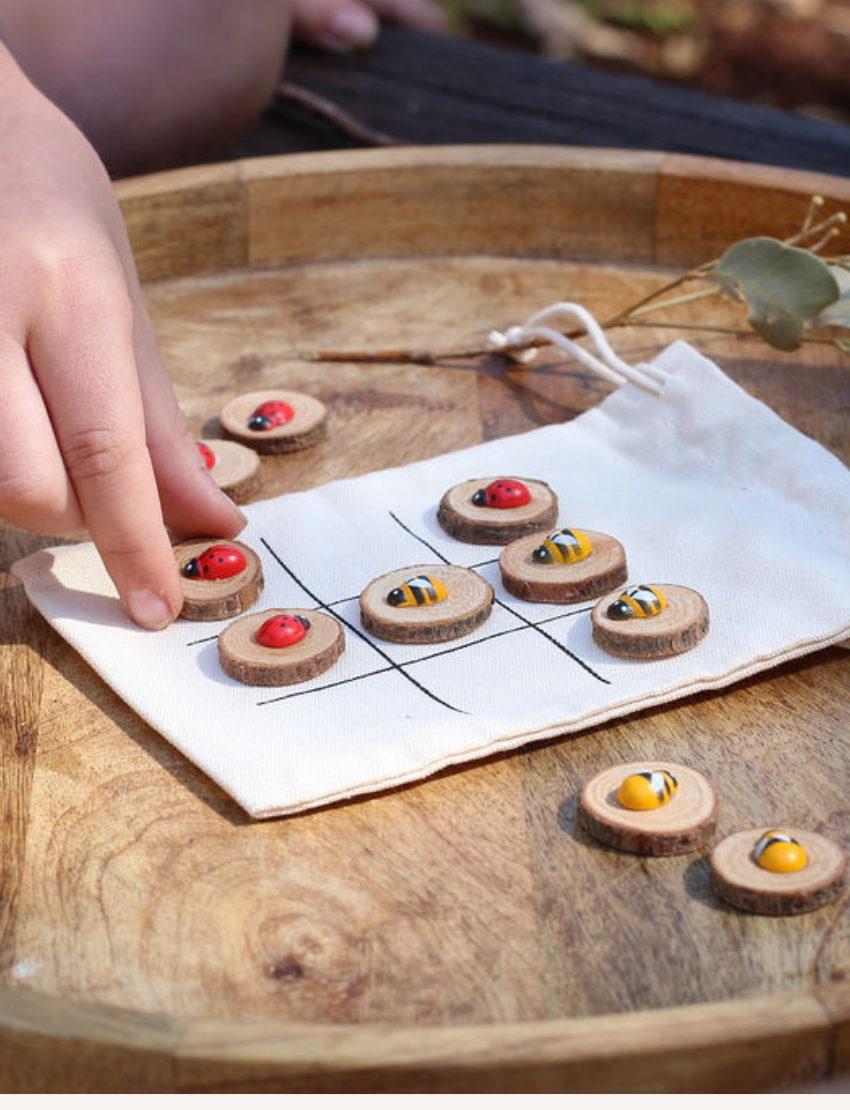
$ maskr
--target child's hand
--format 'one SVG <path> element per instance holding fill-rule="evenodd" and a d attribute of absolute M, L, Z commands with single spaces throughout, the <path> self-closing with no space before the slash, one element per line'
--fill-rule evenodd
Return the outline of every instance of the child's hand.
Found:
<path fill-rule="evenodd" d="M 364 49 L 372 45 L 378 35 L 381 19 L 420 30 L 435 32 L 445 30 L 445 20 L 441 11 L 431 0 L 293 0 L 293 29 L 295 36 L 303 41 L 332 50 L 345 51 Z"/>
<path fill-rule="evenodd" d="M 0 48 L 0 318 L 0 516 L 18 526 L 50 535 L 88 529 L 131 617 L 146 628 L 164 627 L 180 610 L 183 594 L 163 519 L 183 533 L 229 537 L 242 527 L 242 516 L 211 481 L 177 406 L 159 356 L 142 298 L 121 214 L 102 163 L 80 132 L 25 79 L 9 54 Z"/>

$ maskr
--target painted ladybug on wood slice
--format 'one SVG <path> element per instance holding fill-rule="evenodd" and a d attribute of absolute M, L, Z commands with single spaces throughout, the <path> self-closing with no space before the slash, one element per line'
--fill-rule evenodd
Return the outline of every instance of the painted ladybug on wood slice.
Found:
<path fill-rule="evenodd" d="M 244 553 L 236 547 L 224 544 L 218 544 L 210 547 L 196 557 L 189 560 L 182 569 L 182 574 L 188 578 L 211 580 L 218 580 L 227 579 L 235 576 L 245 569 L 247 562 Z"/>
<path fill-rule="evenodd" d="M 271 430 L 290 422 L 295 415 L 292 407 L 283 400 L 270 400 L 258 406 L 250 416 L 248 422 L 248 428 L 253 431 L 263 432 Z"/>
<path fill-rule="evenodd" d="M 216 455 L 208 445 L 198 440 L 197 447 L 206 465 L 207 469 L 212 469 L 216 464 Z"/>
<path fill-rule="evenodd" d="M 302 641 L 310 627 L 310 622 L 306 617 L 299 615 L 281 614 L 273 617 L 264 622 L 256 633 L 256 641 L 263 646 L 275 649 L 288 647 Z"/>
<path fill-rule="evenodd" d="M 509 509 L 516 508 L 529 504 L 531 500 L 531 494 L 527 487 L 521 482 L 516 479 L 503 479 L 494 480 L 485 488 L 479 489 L 472 497 L 473 504 L 482 507 L 501 509 Z"/>

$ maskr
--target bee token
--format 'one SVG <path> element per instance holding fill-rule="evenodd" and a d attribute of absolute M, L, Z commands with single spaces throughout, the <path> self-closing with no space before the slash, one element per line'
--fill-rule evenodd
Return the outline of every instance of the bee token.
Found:
<path fill-rule="evenodd" d="M 762 827 L 743 830 L 729 835 L 713 848 L 710 858 L 711 887 L 717 897 L 744 912 L 773 916 L 796 915 L 815 910 L 833 900 L 840 894 L 846 877 L 846 856 L 839 845 L 826 837 L 807 830 L 794 828 L 772 829 Z"/>
<path fill-rule="evenodd" d="M 621 592 L 608 594 L 598 601 L 591 615 L 594 639 L 600 647 L 615 655 L 652 660 L 672 656 L 689 650 L 697 645 L 709 631 L 709 613 L 705 600 L 697 591 L 678 585 L 647 585 L 641 584 Z"/>
<path fill-rule="evenodd" d="M 296 451 L 310 446 L 324 436 L 326 429 L 326 407 L 317 398 L 297 392 L 280 390 L 266 390 L 242 395 L 230 401 L 221 411 L 219 420 L 223 433 L 229 438 L 262 454 L 278 454 Z"/>
<path fill-rule="evenodd" d="M 514 540 L 503 549 L 499 560 L 502 582 L 510 593 L 524 600 L 562 604 L 569 604 L 597 597 L 623 584 L 628 576 L 625 551 L 617 540 L 601 533 L 564 528 L 550 533 L 539 532 Z"/>
<path fill-rule="evenodd" d="M 274 609 L 244 616 L 230 623 L 218 636 L 219 661 L 225 673 L 238 681 L 250 686 L 284 686 L 305 682 L 329 669 L 339 658 L 345 647 L 344 628 L 336 619 L 322 612 L 297 609 Z"/>
<path fill-rule="evenodd" d="M 582 789 L 578 818 L 580 825 L 594 838 L 611 847 L 641 855 L 670 856 L 685 854 L 700 849 L 709 841 L 715 830 L 718 800 L 714 786 L 704 774 L 688 766 L 664 760 L 658 763 L 629 763 L 610 767 L 590 779 Z"/>
<path fill-rule="evenodd" d="M 248 546 L 233 540 L 197 539 L 178 544 L 173 549 L 180 573 L 185 602 L 179 616 L 192 620 L 218 620 L 241 614 L 258 600 L 264 584 L 262 566 L 258 555 Z"/>
<path fill-rule="evenodd" d="M 533 532 L 554 527 L 558 512 L 557 496 L 545 483 L 536 480 L 503 477 L 467 480 L 448 490 L 442 497 L 437 514 L 439 523 L 448 534 L 461 541 L 474 544 L 504 544 Z"/>
<path fill-rule="evenodd" d="M 259 490 L 260 484 L 260 461 L 256 451 L 232 440 L 208 439 L 198 443 L 198 448 L 216 484 L 235 502 L 242 503 Z"/>
<path fill-rule="evenodd" d="M 464 636 L 480 626 L 490 614 L 495 593 L 489 583 L 474 571 L 461 567 L 445 565 L 418 565 L 393 571 L 374 580 L 364 589 L 360 597 L 361 622 L 365 630 L 381 639 L 403 643 L 435 643 Z"/>

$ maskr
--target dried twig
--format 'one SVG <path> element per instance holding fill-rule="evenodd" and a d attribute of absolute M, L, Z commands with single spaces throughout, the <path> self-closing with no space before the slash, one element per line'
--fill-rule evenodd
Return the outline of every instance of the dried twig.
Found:
<path fill-rule="evenodd" d="M 698 290 L 672 297 L 666 295 L 688 283 L 710 279 L 719 260 L 714 259 L 675 277 L 615 314 L 598 322 L 603 331 L 633 326 L 695 330 L 752 337 L 753 331 L 713 324 L 673 322 L 643 319 L 655 312 L 709 297 L 724 295 L 720 286 L 716 281 Z M 543 340 L 531 340 L 508 350 L 491 347 L 441 353 L 399 349 L 380 351 L 300 351 L 297 357 L 307 361 L 417 364 L 431 366 L 488 357 L 514 358 L 531 349 L 547 346 Z M 842 229 L 849 217 L 842 211 L 822 219 L 816 219 L 825 202 L 817 195 L 811 201 L 800 231 L 784 240 L 785 246 L 800 246 L 812 253 L 819 251 Z M 801 336 L 800 341 L 806 343 L 826 343 L 840 346 L 847 342 L 815 336 Z M 579 339 L 585 334 L 582 327 L 563 332 L 567 339 Z M 822 261 L 836 264 L 848 256 L 822 257 Z"/>

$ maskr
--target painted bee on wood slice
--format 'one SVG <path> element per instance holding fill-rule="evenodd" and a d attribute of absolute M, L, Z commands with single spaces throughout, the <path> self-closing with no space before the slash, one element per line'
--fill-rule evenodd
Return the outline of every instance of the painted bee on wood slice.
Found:
<path fill-rule="evenodd" d="M 407 607 L 432 605 L 444 599 L 447 595 L 446 587 L 440 579 L 424 575 L 420 575 L 409 580 L 391 591 L 386 598 L 387 603 L 391 606 L 400 608 Z"/>
<path fill-rule="evenodd" d="M 573 529 L 561 529 L 550 534 L 542 545 L 532 551 L 532 560 L 541 564 L 568 564 L 577 562 L 587 557 L 592 552 L 592 545 L 587 537 L 583 532 Z"/>
<path fill-rule="evenodd" d="M 657 808 L 667 804 L 678 789 L 677 779 L 667 770 L 647 770 L 630 775 L 622 783 L 617 794 L 617 800 L 624 807 L 631 810 L 645 810 Z"/>
<path fill-rule="evenodd" d="M 773 872 L 787 873 L 801 870 L 808 862 L 807 853 L 800 843 L 781 830 L 771 830 L 764 833 L 756 845 L 754 851 L 754 858 L 760 867 Z"/>
<path fill-rule="evenodd" d="M 645 618 L 657 615 L 667 606 L 667 599 L 658 587 L 644 585 L 640 585 L 622 593 L 618 599 L 607 608 L 607 617 L 613 620 L 626 620 L 636 618 Z"/>

